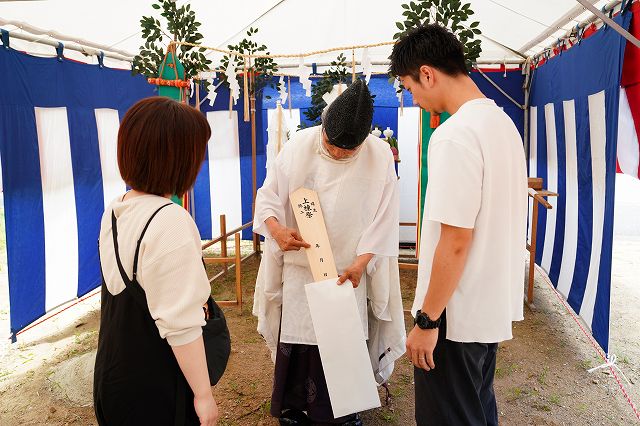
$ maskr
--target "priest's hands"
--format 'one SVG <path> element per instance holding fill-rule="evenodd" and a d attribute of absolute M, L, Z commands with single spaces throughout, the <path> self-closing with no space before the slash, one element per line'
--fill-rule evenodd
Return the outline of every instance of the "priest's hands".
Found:
<path fill-rule="evenodd" d="M 309 248 L 310 246 L 307 242 L 306 243 L 295 229 L 287 228 L 280 225 L 272 234 L 273 237 L 282 251 L 300 250 L 300 248 Z"/>
<path fill-rule="evenodd" d="M 437 343 L 439 330 L 438 328 L 432 329 L 420 329 L 416 324 L 409 334 L 406 342 L 407 356 L 414 366 L 428 371 L 435 368 L 433 353 Z"/>
<path fill-rule="evenodd" d="M 348 280 L 350 280 L 354 288 L 358 287 L 362 276 L 369 262 L 373 256 L 373 254 L 364 254 L 357 257 L 355 261 L 347 268 L 345 269 L 343 273 L 339 278 L 337 284 L 341 285 Z"/>

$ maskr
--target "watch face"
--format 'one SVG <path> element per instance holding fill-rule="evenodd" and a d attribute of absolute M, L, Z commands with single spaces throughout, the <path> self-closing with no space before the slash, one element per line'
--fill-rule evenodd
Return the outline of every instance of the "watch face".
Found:
<path fill-rule="evenodd" d="M 428 320 L 424 314 L 420 314 L 417 318 L 417 323 L 420 328 L 425 328 L 427 325 Z"/>

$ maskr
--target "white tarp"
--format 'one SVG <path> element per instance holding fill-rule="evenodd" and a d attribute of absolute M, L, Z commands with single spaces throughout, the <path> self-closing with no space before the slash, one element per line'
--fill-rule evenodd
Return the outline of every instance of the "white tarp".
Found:
<path fill-rule="evenodd" d="M 202 25 L 200 31 L 205 37 L 203 44 L 223 48 L 240 40 L 246 35 L 242 30 L 251 25 L 260 28 L 255 40 L 267 45 L 271 53 L 301 53 L 336 47 L 390 41 L 397 30 L 395 22 L 401 20 L 403 10 L 400 5 L 409 0 L 331 0 L 321 3 L 316 3 L 299 0 L 243 0 L 241 7 L 234 1 L 191 0 L 191 5 Z M 0 15 L 1 19 L 22 21 L 35 26 L 53 30 L 135 53 L 141 44 L 139 20 L 144 15 L 160 15 L 151 7 L 152 1 L 113 0 L 109 2 L 93 0 L 68 0 L 64 1 L 45 0 L 41 1 L 0 1 Z M 479 21 L 483 34 L 518 51 L 530 41 L 551 27 L 554 22 L 579 5 L 575 0 L 469 0 L 475 13 L 472 18 Z M 515 54 L 483 38 L 483 52 L 481 58 L 499 61 L 519 58 Z M 550 28 L 556 32 L 523 54 L 531 54 L 538 52 L 590 14 L 586 12 L 559 28 Z M 54 47 L 21 43 L 16 40 L 13 44 L 31 52 L 54 54 Z M 370 61 L 383 61 L 388 57 L 390 46 L 368 49 Z M 338 52 L 309 58 L 308 62 L 322 62 L 334 59 Z M 295 58 L 276 60 L 280 63 L 298 63 Z M 12 26 L 3 25 L 2 28 L 12 31 L 21 31 Z M 597 7 L 602 7 L 606 0 L 594 1 Z M 359 62 L 362 51 L 355 53 Z M 178 5 L 184 4 L 185 0 L 177 0 Z M 349 62 L 352 55 L 346 51 Z"/>

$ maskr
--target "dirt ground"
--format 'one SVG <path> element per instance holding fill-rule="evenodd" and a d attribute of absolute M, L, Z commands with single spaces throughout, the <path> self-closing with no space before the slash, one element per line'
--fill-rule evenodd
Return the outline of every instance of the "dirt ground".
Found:
<path fill-rule="evenodd" d="M 587 369 L 600 363 L 590 345 L 543 281 L 536 282 L 536 311 L 525 308 L 525 320 L 514 327 L 515 339 L 500 345 L 496 375 L 496 387 L 501 425 L 578 425 L 591 424 L 614 425 L 633 424 L 635 418 L 613 379 L 604 370 L 588 375 Z M 79 376 L 70 378 L 72 382 L 62 385 L 54 379 L 61 364 L 95 350 L 100 313 L 95 308 L 61 331 L 44 339 L 48 342 L 67 342 L 39 367 L 17 374 L 9 372 L 0 373 L 0 425 L 96 425 L 91 404 L 80 404 L 64 392 L 72 385 L 75 394 L 82 387 L 87 394 L 91 393 L 90 380 Z M 255 332 L 256 320 L 251 314 L 253 288 L 258 262 L 254 257 L 242 265 L 244 302 L 243 308 L 229 307 L 225 309 L 232 337 L 232 355 L 225 375 L 214 391 L 221 413 L 220 425 L 276 425 L 269 412 L 273 365 L 260 336 Z M 390 383 L 391 400 L 387 406 L 364 413 L 365 425 L 413 425 L 413 385 L 412 368 L 407 360 L 403 359 L 398 362 Z M 622 343 L 618 348 L 633 346 L 628 354 L 619 352 L 621 369 L 636 383 L 640 380 L 637 341 Z M 214 283 L 213 293 L 217 300 L 232 298 L 234 273 Z M 416 279 L 414 271 L 403 271 L 401 277 L 405 306 L 409 307 Z M 36 341 L 24 344 L 19 353 L 28 353 L 30 347 L 43 343 Z M 626 385 L 637 401 L 639 394 L 637 385 Z"/>

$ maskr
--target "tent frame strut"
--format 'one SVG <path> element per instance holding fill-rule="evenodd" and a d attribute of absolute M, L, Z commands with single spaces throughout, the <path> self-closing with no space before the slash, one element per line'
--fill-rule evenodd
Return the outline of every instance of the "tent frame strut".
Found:
<path fill-rule="evenodd" d="M 0 25 L 10 25 L 24 31 L 9 30 L 10 39 L 11 38 L 48 45 L 56 48 L 62 41 L 65 49 L 77 51 L 88 56 L 101 56 L 102 53 L 106 57 L 117 60 L 132 63 L 134 55 L 129 52 L 104 45 L 83 40 L 77 37 L 70 36 L 51 31 L 41 29 L 23 22 L 4 19 L 0 17 Z"/>
<path fill-rule="evenodd" d="M 496 83 L 485 74 L 480 68 L 476 67 L 475 68 L 480 74 L 483 77 L 494 87 L 520 109 L 525 110 L 525 106 L 521 104 L 518 102 L 505 91 Z"/>
<path fill-rule="evenodd" d="M 617 23 L 612 19 L 607 16 L 600 10 L 593 6 L 589 1 L 585 0 L 575 0 L 578 2 L 612 28 L 623 37 L 631 43 L 640 49 L 640 40 L 634 36 Z"/>
<path fill-rule="evenodd" d="M 583 13 L 584 11 L 582 6 L 577 5 L 552 23 L 547 29 L 521 47 L 519 50 L 525 53 L 551 37 L 556 33 L 563 30 L 563 27 Z M 595 3 L 599 0 L 588 0 L 593 3 Z"/>

